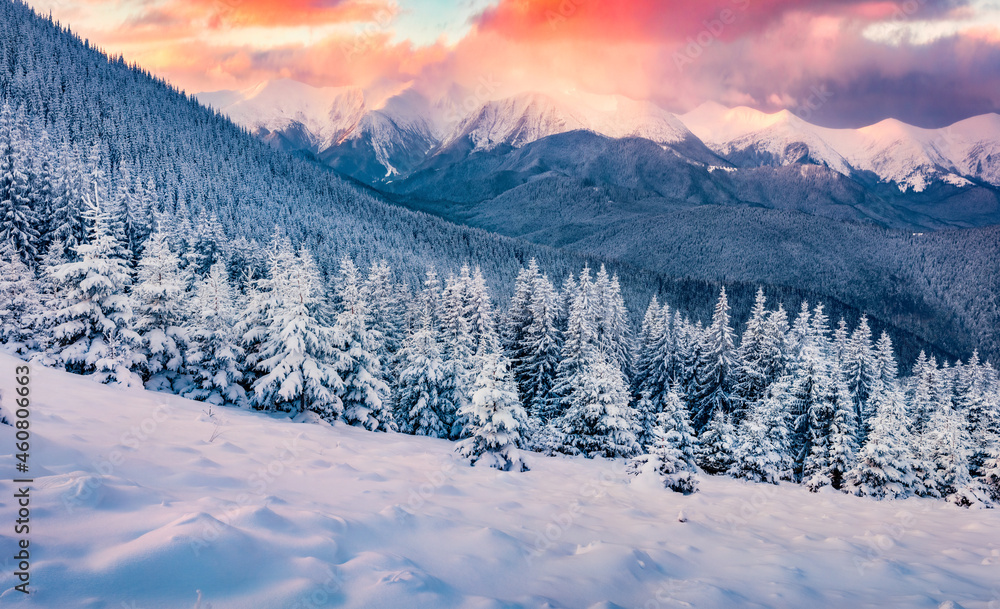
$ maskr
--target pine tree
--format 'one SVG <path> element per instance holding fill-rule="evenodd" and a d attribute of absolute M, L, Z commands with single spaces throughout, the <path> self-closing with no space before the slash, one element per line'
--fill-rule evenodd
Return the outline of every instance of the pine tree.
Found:
<path fill-rule="evenodd" d="M 737 363 L 734 342 L 733 330 L 730 325 L 728 298 L 724 286 L 720 291 L 713 316 L 712 324 L 704 334 L 704 349 L 697 379 L 697 389 L 693 399 L 693 420 L 696 429 L 703 429 L 717 410 L 728 415 L 732 409 L 732 391 L 733 373 Z"/>
<path fill-rule="evenodd" d="M 19 149 L 19 136 L 14 126 L 10 106 L 5 102 L 0 111 L 0 244 L 7 243 L 26 265 L 33 268 L 37 260 L 40 237 L 36 227 L 39 221 L 31 204 L 29 179 L 26 173 L 27 161 L 23 151 Z"/>
<path fill-rule="evenodd" d="M 932 415 L 923 441 L 926 447 L 928 461 L 932 467 L 929 479 L 924 481 L 928 495 L 947 498 L 965 489 L 972 482 L 969 470 L 970 443 L 963 414 L 954 408 L 950 395 L 950 387 L 942 387 L 936 409 Z"/>
<path fill-rule="evenodd" d="M 733 401 L 735 421 L 738 425 L 745 414 L 752 408 L 754 404 L 763 398 L 770 384 L 776 381 L 784 372 L 784 349 L 785 319 L 783 310 L 768 313 L 765 307 L 766 301 L 762 288 L 758 290 L 753 309 L 736 356 L 737 365 L 734 372 Z"/>
<path fill-rule="evenodd" d="M 520 271 L 515 286 L 515 290 L 504 324 L 503 341 L 505 350 L 511 362 L 511 371 L 529 416 L 541 422 L 547 421 L 558 409 L 552 392 L 555 382 L 561 347 L 561 337 L 559 329 L 561 306 L 558 295 L 548 278 L 539 272 L 537 262 L 532 258 L 527 268 Z"/>
<path fill-rule="evenodd" d="M 379 359 L 388 370 L 394 362 L 396 355 L 405 339 L 404 315 L 405 303 L 392 279 L 394 272 L 385 260 L 372 264 L 364 284 L 362 296 L 369 305 L 369 326 L 373 332 L 372 336 L 378 340 L 375 352 Z"/>
<path fill-rule="evenodd" d="M 753 403 L 747 415 L 737 430 L 733 464 L 728 471 L 729 475 L 747 480 L 777 484 L 781 480 L 792 480 L 794 461 L 791 453 L 789 425 L 790 421 L 788 399 L 789 380 L 785 379 L 769 386 L 765 397 Z"/>
<path fill-rule="evenodd" d="M 593 351 L 598 351 L 594 314 L 594 292 L 589 269 L 585 268 L 575 285 L 575 294 L 566 297 L 571 299 L 560 359 L 556 371 L 556 377 L 552 392 L 559 408 L 545 414 L 547 419 L 551 420 L 570 407 L 573 402 L 573 393 L 583 384 L 584 368 L 586 362 L 597 359 Z"/>
<path fill-rule="evenodd" d="M 467 438 L 466 421 L 463 416 L 457 415 L 458 410 L 464 410 L 471 397 L 471 391 L 476 372 L 475 351 L 475 341 L 471 331 L 471 324 L 466 295 L 468 272 L 466 267 L 464 277 L 448 276 L 439 309 L 440 329 L 442 340 L 442 356 L 445 366 L 445 380 L 443 386 L 445 402 L 454 405 L 455 411 L 452 415 L 453 425 L 449 435 L 452 439 Z"/>
<path fill-rule="evenodd" d="M 186 366 L 192 376 L 193 386 L 181 394 L 185 397 L 218 405 L 228 405 L 243 406 L 247 400 L 246 393 L 241 383 L 245 380 L 244 362 L 245 354 L 234 326 L 236 317 L 232 291 L 224 264 L 218 261 L 211 269 L 196 291 L 193 309 L 194 322 L 189 329 L 190 345 Z"/>
<path fill-rule="evenodd" d="M 553 423 L 563 436 L 561 451 L 570 454 L 581 454 L 588 457 L 603 456 L 608 458 L 621 457 L 630 457 L 638 453 L 639 447 L 635 436 L 636 426 L 634 409 L 630 406 L 627 385 L 624 375 L 601 349 L 593 348 L 586 350 L 578 378 L 578 383 L 574 385 L 566 400 L 566 411 Z"/>
<path fill-rule="evenodd" d="M 254 405 L 259 409 L 298 413 L 313 412 L 331 423 L 343 413 L 343 407 L 339 396 L 343 390 L 343 382 L 331 360 L 335 353 L 331 330 L 317 314 L 323 292 L 318 270 L 309 251 L 303 248 L 287 267 L 283 258 L 277 257 L 269 272 L 276 292 L 277 305 L 270 317 L 257 368 L 264 374 L 253 383 Z"/>
<path fill-rule="evenodd" d="M 339 298 L 339 308 L 334 329 L 334 340 L 338 347 L 336 366 L 343 380 L 343 388 L 339 394 L 343 403 L 343 417 L 349 424 L 362 426 L 372 431 L 386 431 L 396 429 L 388 401 L 389 391 L 382 365 L 377 352 L 382 339 L 369 325 L 368 304 L 364 296 L 360 272 L 349 257 L 344 257 L 341 261 L 336 287 Z"/>
<path fill-rule="evenodd" d="M 189 341 L 186 325 L 189 314 L 186 296 L 187 281 L 179 266 L 179 259 L 169 248 L 164 234 L 158 231 L 150 239 L 138 266 L 137 280 L 134 290 L 138 316 L 135 328 L 143 340 L 146 361 L 145 372 L 145 385 L 148 390 L 183 392 L 188 381 L 183 378 L 185 355 Z"/>
<path fill-rule="evenodd" d="M 623 301 L 618 276 L 609 276 L 603 264 L 597 274 L 593 285 L 595 328 L 595 339 L 598 347 L 604 351 L 610 361 L 619 367 L 628 379 L 630 373 L 631 355 L 631 340 L 629 333 L 628 312 Z"/>
<path fill-rule="evenodd" d="M 857 463 L 847 476 L 847 488 L 856 495 L 878 498 L 903 498 L 914 492 L 917 484 L 913 460 L 913 440 L 908 428 L 909 420 L 901 394 L 894 385 L 887 386 L 877 377 L 869 395 L 869 403 L 874 412 L 870 432 L 858 456 Z"/>
<path fill-rule="evenodd" d="M 449 438 L 454 419 L 455 407 L 453 403 L 448 402 L 448 393 L 445 386 L 446 372 L 441 356 L 441 348 L 432 324 L 430 311 L 425 311 L 417 329 L 406 341 L 400 355 L 397 392 L 396 417 L 401 432 L 440 438 Z"/>
<path fill-rule="evenodd" d="M 41 297 L 33 274 L 13 249 L 9 242 L 1 242 L 0 247 L 0 342 L 7 352 L 22 355 L 37 350 L 38 344 L 34 329 L 36 318 L 41 312 Z"/>
<path fill-rule="evenodd" d="M 839 370 L 835 370 L 827 392 L 812 409 L 809 414 L 810 451 L 803 465 L 803 482 L 814 492 L 827 485 L 839 490 L 842 486 L 846 475 L 854 466 L 857 450 L 857 418 L 842 375 Z"/>
<path fill-rule="evenodd" d="M 77 248 L 78 262 L 69 262 L 48 270 L 57 286 L 59 298 L 55 311 L 46 317 L 51 342 L 49 357 L 73 372 L 88 374 L 103 384 L 115 383 L 130 386 L 141 386 L 141 379 L 136 372 L 145 362 L 141 352 L 141 337 L 132 329 L 135 324 L 134 303 L 126 291 L 133 281 L 127 261 L 119 256 L 121 247 L 111 230 L 111 220 L 96 193 L 94 199 L 86 198 L 86 216 L 90 224 L 90 242 Z"/>
<path fill-rule="evenodd" d="M 485 356 L 482 369 L 475 382 L 472 399 L 457 413 L 468 421 L 468 438 L 458 443 L 456 450 L 474 464 L 482 463 L 502 471 L 527 471 L 528 467 L 519 452 L 526 427 L 527 416 L 516 393 L 516 387 L 510 377 L 507 359 L 494 352 Z"/>
<path fill-rule="evenodd" d="M 687 413 L 675 389 L 670 389 L 663 401 L 663 408 L 656 416 L 656 424 L 651 432 L 652 439 L 648 449 L 645 453 L 630 460 L 627 465 L 627 471 L 633 475 L 652 474 L 659 475 L 665 487 L 677 492 L 688 494 L 696 492 L 698 485 L 693 433 L 690 426 Z"/>
<path fill-rule="evenodd" d="M 520 380 L 524 388 L 522 394 L 525 406 L 532 417 L 545 421 L 551 417 L 555 409 L 553 391 L 556 381 L 560 355 L 562 346 L 562 338 L 558 326 L 560 307 L 558 295 L 547 276 L 543 275 L 536 279 L 531 301 L 529 305 L 531 320 L 526 330 L 521 351 L 520 370 Z"/>
<path fill-rule="evenodd" d="M 859 423 L 862 441 L 866 435 L 866 427 L 865 422 L 869 416 L 868 401 L 876 378 L 876 359 L 871 342 L 872 335 L 868 323 L 867 316 L 862 315 L 858 325 L 852 334 L 843 357 L 843 368 L 849 394 L 854 404 Z"/>
<path fill-rule="evenodd" d="M 912 424 L 914 433 L 918 435 L 923 435 L 927 429 L 931 417 L 935 409 L 934 389 L 937 367 L 933 358 L 928 359 L 925 353 L 921 351 L 915 364 L 913 370 L 914 381 L 909 402 L 911 409 Z"/>
<path fill-rule="evenodd" d="M 715 475 L 725 473 L 733 466 L 735 445 L 736 441 L 734 428 L 730 420 L 730 416 L 721 409 L 717 409 L 698 437 L 698 444 L 695 452 L 698 464 L 705 472 Z"/>

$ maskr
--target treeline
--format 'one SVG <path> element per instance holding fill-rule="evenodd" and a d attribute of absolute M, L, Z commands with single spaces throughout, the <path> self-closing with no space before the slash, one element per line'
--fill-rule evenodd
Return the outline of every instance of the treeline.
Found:
<path fill-rule="evenodd" d="M 630 471 L 661 474 L 666 485 L 683 493 L 696 490 L 699 471 L 766 482 L 797 481 L 814 491 L 827 486 L 872 497 L 935 496 L 963 505 L 989 506 L 997 501 L 1000 385 L 995 368 L 975 357 L 952 365 L 921 356 L 913 377 L 900 380 L 890 338 L 885 333 L 875 342 L 864 317 L 852 330 L 843 320 L 832 330 L 822 304 L 802 306 L 792 321 L 782 306 L 769 310 L 762 290 L 740 338 L 734 329 L 724 288 L 707 327 L 653 297 L 639 333 L 634 337 L 617 276 L 587 268 L 565 278 L 558 289 L 534 260 L 520 272 L 506 314 L 497 316 L 487 283 L 478 267 L 441 277 L 431 268 L 416 286 L 399 280 L 392 266 L 379 261 L 363 272 L 345 256 L 331 283 L 322 278 L 312 253 L 277 230 L 263 252 L 242 241 L 230 242 L 210 214 L 194 224 L 156 213 L 152 223 L 130 222 L 130 213 L 102 191 L 98 181 L 82 196 L 84 237 L 71 247 L 56 204 L 48 217 L 33 216 L 16 177 L 4 180 L 0 212 L 31 222 L 5 222 L 0 240 L 0 336 L 7 350 L 38 363 L 92 376 L 96 381 L 165 391 L 202 401 L 459 441 L 458 449 L 470 458 L 508 471 L 528 468 L 521 450 L 630 459 Z M 49 243 L 40 257 L 25 246 L 32 240 Z M 124 199 L 144 208 L 146 198 Z"/>

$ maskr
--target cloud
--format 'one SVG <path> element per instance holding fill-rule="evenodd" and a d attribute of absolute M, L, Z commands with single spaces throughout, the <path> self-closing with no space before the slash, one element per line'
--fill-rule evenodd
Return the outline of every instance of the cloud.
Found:
<path fill-rule="evenodd" d="M 325 0 L 159 0 L 86 0 L 89 12 L 63 1 L 59 4 L 83 22 L 70 24 L 112 52 L 118 52 L 193 91 L 248 86 L 266 78 L 291 77 L 317 85 L 356 85 L 375 91 L 391 91 L 410 84 L 433 95 L 456 87 L 474 88 L 485 79 L 495 84 L 494 97 L 528 90 L 589 92 L 650 99 L 673 111 L 685 111 L 705 101 L 750 105 L 770 112 L 785 107 L 818 122 L 834 126 L 866 124 L 890 116 L 925 126 L 935 126 L 974 114 L 1000 110 L 1000 12 L 984 0 L 952 1 L 924 0 L 877 1 L 861 0 L 634 0 L 626 3 L 601 0 L 500 0 L 471 19 L 469 32 L 456 41 L 419 45 L 400 37 L 393 27 L 400 10 L 411 20 L 422 9 L 412 0 Z M 438 15 L 427 13 L 424 18 L 435 23 Z M 83 13 L 108 16 L 84 19 Z"/>

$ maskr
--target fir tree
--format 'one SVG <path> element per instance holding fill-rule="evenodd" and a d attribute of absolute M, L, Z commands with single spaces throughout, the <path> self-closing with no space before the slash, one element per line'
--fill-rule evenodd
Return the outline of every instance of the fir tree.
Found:
<path fill-rule="evenodd" d="M 138 316 L 135 327 L 143 341 L 146 361 L 145 372 L 145 386 L 149 390 L 182 392 L 186 381 L 182 380 L 186 349 L 189 341 L 188 333 L 186 328 L 188 315 L 186 293 L 187 282 L 179 266 L 179 259 L 169 248 L 164 234 L 159 232 L 152 236 L 138 265 L 137 280 L 134 290 Z"/>
<path fill-rule="evenodd" d="M 141 386 L 141 379 L 136 372 L 145 363 L 141 351 L 141 337 L 132 329 L 135 325 L 134 304 L 126 290 L 133 282 L 127 261 L 119 256 L 121 247 L 111 230 L 111 221 L 95 192 L 95 199 L 86 198 L 87 216 L 91 227 L 90 242 L 77 248 L 78 261 L 65 263 L 49 270 L 59 294 L 58 308 L 46 317 L 51 339 L 49 357 L 73 372 L 91 374 L 97 382 Z"/>
<path fill-rule="evenodd" d="M 21 257 L 14 252 L 9 242 L 1 242 L 0 247 L 0 341 L 7 352 L 21 355 L 25 355 L 38 348 L 38 339 L 35 334 L 36 319 L 41 312 L 41 299 L 33 273 L 22 261 Z"/>
<path fill-rule="evenodd" d="M 400 355 L 397 392 L 396 417 L 401 431 L 411 434 L 443 438 L 449 438 L 455 415 L 455 405 L 448 401 L 448 393 L 445 386 L 446 378 L 445 365 L 441 358 L 441 348 L 432 324 L 430 312 L 426 311 L 422 317 L 419 327 L 406 341 Z"/>
<path fill-rule="evenodd" d="M 777 382 L 769 386 L 765 397 L 753 403 L 746 417 L 738 427 L 734 455 L 734 462 L 728 473 L 732 476 L 757 482 L 776 484 L 781 480 L 792 480 L 794 462 L 791 452 L 790 442 L 788 394 L 788 380 Z"/>
<path fill-rule="evenodd" d="M 385 431 L 396 429 L 388 401 L 389 388 L 384 379 L 385 375 L 377 351 L 382 339 L 369 325 L 368 304 L 364 296 L 360 273 L 350 258 L 344 257 L 341 262 L 336 288 L 339 296 L 339 308 L 334 329 L 334 339 L 339 348 L 336 357 L 336 366 L 343 380 L 343 388 L 340 394 L 343 404 L 343 417 L 349 424 L 362 426 L 372 431 Z"/>
<path fill-rule="evenodd" d="M 474 464 L 482 463 L 502 471 L 527 471 L 528 467 L 519 452 L 526 427 L 527 416 L 516 393 L 516 387 L 511 380 L 506 359 L 495 352 L 485 356 L 482 369 L 475 382 L 472 398 L 458 414 L 467 420 L 469 437 L 458 443 L 456 450 Z"/>
<path fill-rule="evenodd" d="M 343 382 L 335 366 L 329 363 L 335 352 L 331 330 L 317 314 L 323 292 L 319 272 L 308 250 L 302 249 L 286 267 L 284 258 L 277 258 L 270 271 L 277 302 L 269 322 L 260 350 L 260 359 L 256 366 L 263 375 L 253 383 L 254 403 L 257 408 L 297 413 L 312 412 L 329 421 L 337 419 L 344 411 L 339 396 L 343 390 Z"/>
<path fill-rule="evenodd" d="M 587 349 L 580 371 L 578 383 L 574 385 L 566 400 L 566 410 L 554 424 L 563 435 L 562 453 L 581 454 L 588 457 L 603 456 L 608 458 L 633 456 L 639 452 L 639 446 L 635 437 L 635 411 L 629 404 L 629 396 L 624 375 L 601 349 Z"/>
<path fill-rule="evenodd" d="M 627 465 L 628 470 L 632 475 L 653 474 L 659 475 L 665 487 L 684 494 L 689 494 L 697 491 L 698 484 L 693 435 L 689 422 L 687 412 L 675 390 L 671 388 L 663 401 L 664 407 L 656 416 L 657 422 L 652 431 L 652 439 L 648 449 L 645 453 L 631 459 Z"/>
<path fill-rule="evenodd" d="M 733 332 L 730 323 L 728 298 L 724 288 L 722 288 L 714 311 L 712 324 L 704 334 L 704 348 L 697 378 L 697 388 L 693 400 L 693 419 L 696 429 L 703 429 L 717 410 L 728 415 L 732 409 L 732 391 L 733 373 L 736 363 Z"/>
<path fill-rule="evenodd" d="M 715 475 L 725 473 L 733 466 L 735 445 L 736 441 L 734 428 L 730 420 L 730 415 L 719 409 L 714 412 L 708 423 L 699 435 L 697 447 L 695 452 L 698 464 L 705 472 Z"/>
<path fill-rule="evenodd" d="M 870 432 L 858 456 L 857 463 L 847 476 L 847 488 L 857 495 L 878 498 L 903 498 L 914 492 L 917 484 L 913 460 L 913 440 L 908 428 L 909 420 L 902 397 L 894 385 L 886 386 L 879 377 L 874 383 L 869 395 L 869 402 L 874 412 Z"/>
<path fill-rule="evenodd" d="M 11 107 L 5 102 L 0 111 L 0 244 L 7 243 L 26 265 L 33 267 L 36 263 L 40 237 L 36 229 L 39 221 L 31 204 L 29 178 L 26 172 L 27 160 L 19 147 L 19 136 L 13 124 Z"/>
<path fill-rule="evenodd" d="M 840 372 L 835 371 L 827 392 L 811 410 L 809 416 L 810 451 L 805 460 L 803 467 L 803 476 L 805 484 L 814 492 L 827 485 L 839 490 L 843 486 L 845 475 L 854 467 L 857 450 L 857 419 L 852 401 Z"/>
<path fill-rule="evenodd" d="M 868 402 L 876 376 L 876 359 L 871 342 L 872 337 L 866 316 L 862 315 L 857 327 L 851 335 L 842 359 L 842 364 L 849 394 L 855 406 L 856 414 L 860 423 L 859 427 L 862 441 L 866 434 L 866 427 L 865 422 L 869 416 Z"/>
<path fill-rule="evenodd" d="M 193 310 L 195 320 L 189 330 L 190 344 L 187 367 L 192 377 L 193 386 L 181 395 L 188 398 L 207 402 L 212 404 L 243 406 L 246 402 L 246 392 L 241 384 L 245 379 L 244 363 L 245 354 L 234 326 L 236 317 L 232 291 L 224 264 L 218 261 L 211 269 L 196 291 Z"/>

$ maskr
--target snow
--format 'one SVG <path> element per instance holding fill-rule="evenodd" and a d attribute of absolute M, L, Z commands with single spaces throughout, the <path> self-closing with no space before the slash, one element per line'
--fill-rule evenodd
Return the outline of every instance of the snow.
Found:
<path fill-rule="evenodd" d="M 201 93 L 196 96 L 200 102 L 218 110 L 235 122 L 253 131 L 264 129 L 270 132 L 281 131 L 300 124 L 304 128 L 316 150 L 320 151 L 338 143 L 348 134 L 354 130 L 367 111 L 363 90 L 356 87 L 314 87 L 288 78 L 262 82 L 243 91 L 221 91 L 210 93 Z"/>
<path fill-rule="evenodd" d="M 520 147 L 548 136 L 583 129 L 613 138 L 642 137 L 662 144 L 679 142 L 690 136 L 690 132 L 675 116 L 652 103 L 632 100 L 622 96 L 575 95 L 567 94 L 552 96 L 535 92 L 531 92 L 487 102 L 463 120 L 451 135 L 445 139 L 445 143 L 468 136 L 477 150 L 488 150 L 502 144 Z"/>
<path fill-rule="evenodd" d="M 744 107 L 730 109 L 713 102 L 708 102 L 679 117 L 682 123 L 709 147 L 723 156 L 747 149 L 769 152 L 781 160 L 787 145 L 798 142 L 806 143 L 812 158 L 845 175 L 858 171 L 871 171 L 882 181 L 895 183 L 903 190 L 923 191 L 931 182 L 941 180 L 956 186 L 970 185 L 959 176 L 973 176 L 1000 186 L 1000 115 L 990 114 L 970 118 L 940 129 L 922 129 L 891 118 L 860 129 L 833 129 L 816 126 L 785 110 L 770 114 Z"/>
<path fill-rule="evenodd" d="M 32 445 L 31 599 L 15 591 L 10 560 L 0 573 L 0 602 L 4 607 L 171 608 L 195 607 L 200 589 L 203 606 L 215 609 L 273 607 L 702 607 L 936 607 L 948 602 L 970 609 L 995 606 L 1000 544 L 997 512 L 962 509 L 941 501 L 920 499 L 877 502 L 830 492 L 811 494 L 798 485 L 771 486 L 703 476 L 699 493 L 687 497 L 662 488 L 654 476 L 628 480 L 623 461 L 528 455 L 532 470 L 523 474 L 467 465 L 448 441 L 281 420 L 254 412 L 217 408 L 210 418 L 207 405 L 161 394 L 104 387 L 87 379 L 37 367 L 32 367 Z M 0 521 L 14 521 L 13 485 L 0 481 Z M 13 373 L 0 375 L 6 405 L 13 392 Z M 13 429 L 1 426 L 0 447 L 13 449 Z M 0 369 L 12 372 L 17 360 L 0 355 Z"/>
<path fill-rule="evenodd" d="M 251 131 L 279 132 L 304 137 L 315 152 L 321 152 L 348 139 L 370 137 L 378 162 L 387 169 L 386 178 L 399 173 L 389 160 L 392 153 L 416 141 L 425 154 L 437 144 L 445 145 L 467 136 L 476 150 L 489 150 L 503 144 L 520 147 L 548 136 L 582 128 L 611 138 L 642 137 L 663 145 L 681 142 L 695 136 L 722 157 L 747 151 L 768 154 L 780 164 L 798 162 L 804 143 L 810 158 L 844 175 L 871 171 L 878 179 L 918 193 L 937 180 L 956 186 L 970 186 L 963 175 L 1000 186 L 1000 115 L 988 114 L 970 118 L 940 129 L 922 129 L 891 118 L 860 129 L 833 129 L 816 126 L 786 110 L 768 114 L 748 107 L 729 108 L 710 101 L 679 117 L 650 102 L 633 100 L 619 95 L 595 95 L 575 91 L 549 94 L 527 92 L 500 99 L 484 100 L 469 110 L 466 100 L 447 111 L 410 88 L 388 98 L 379 108 L 370 107 L 360 87 L 315 87 L 288 78 L 264 82 L 243 91 L 220 91 L 197 94 L 199 101 L 215 108 Z"/>

